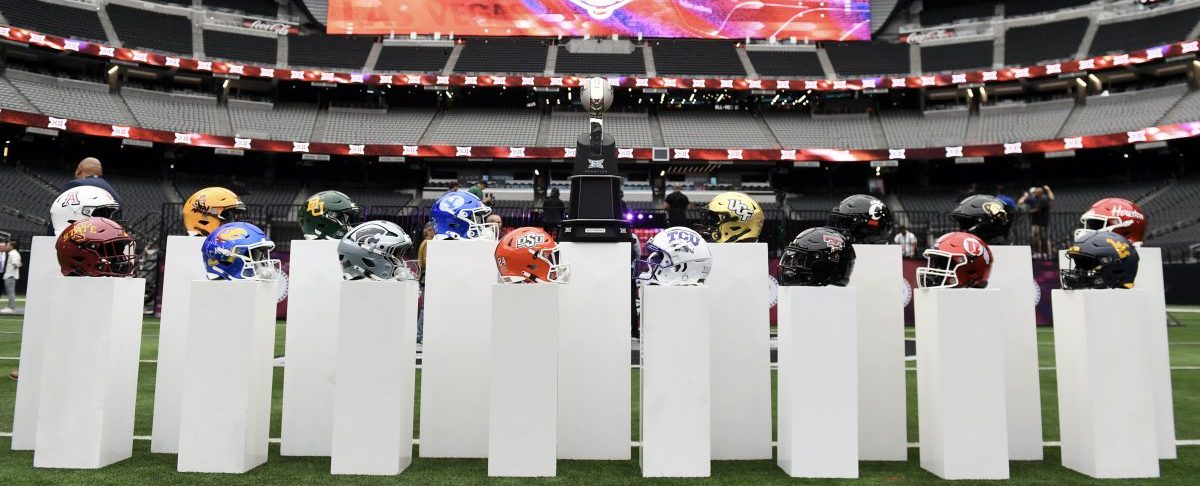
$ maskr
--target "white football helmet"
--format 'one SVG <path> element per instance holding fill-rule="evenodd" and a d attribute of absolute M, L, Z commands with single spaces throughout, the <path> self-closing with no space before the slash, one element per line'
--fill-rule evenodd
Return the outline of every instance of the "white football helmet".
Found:
<path fill-rule="evenodd" d="M 111 218 L 119 208 L 119 204 L 106 190 L 92 186 L 80 186 L 66 190 L 57 197 L 50 208 L 51 221 L 56 236 L 60 235 L 71 223 L 91 217 L 98 217 Z"/>
<path fill-rule="evenodd" d="M 647 244 L 648 257 L 638 261 L 638 270 L 637 279 L 652 284 L 672 286 L 690 286 L 703 284 L 712 269 L 712 254 L 702 236 L 694 230 L 683 227 L 671 227 L 655 235 Z"/>

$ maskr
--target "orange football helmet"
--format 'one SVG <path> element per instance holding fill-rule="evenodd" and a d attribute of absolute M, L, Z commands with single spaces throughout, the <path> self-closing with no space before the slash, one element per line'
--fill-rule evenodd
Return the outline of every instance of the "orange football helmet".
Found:
<path fill-rule="evenodd" d="M 182 210 L 182 217 L 188 234 L 194 236 L 207 236 L 223 224 L 234 221 L 237 213 L 245 210 L 246 206 L 234 192 L 222 187 L 208 187 L 200 190 L 190 196 L 184 204 Z"/>
<path fill-rule="evenodd" d="M 559 263 L 559 254 L 557 245 L 553 238 L 542 229 L 533 227 L 523 227 L 510 232 L 499 241 L 495 251 L 496 262 L 502 281 L 509 283 L 566 283 L 569 273 L 569 267 Z"/>

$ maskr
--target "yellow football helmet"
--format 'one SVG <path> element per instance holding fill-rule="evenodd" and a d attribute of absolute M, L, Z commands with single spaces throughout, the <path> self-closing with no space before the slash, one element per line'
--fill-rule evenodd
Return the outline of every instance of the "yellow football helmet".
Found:
<path fill-rule="evenodd" d="M 761 233 L 765 216 L 761 206 L 752 198 L 744 193 L 736 192 L 727 192 L 715 196 L 706 208 L 705 219 L 703 224 L 705 236 L 713 242 L 719 243 L 732 242 L 756 242 Z"/>
<path fill-rule="evenodd" d="M 246 206 L 234 192 L 222 187 L 209 187 L 200 190 L 190 196 L 184 204 L 182 210 L 182 217 L 188 234 L 194 236 L 206 236 L 225 223 L 233 221 L 236 213 L 246 210 Z"/>

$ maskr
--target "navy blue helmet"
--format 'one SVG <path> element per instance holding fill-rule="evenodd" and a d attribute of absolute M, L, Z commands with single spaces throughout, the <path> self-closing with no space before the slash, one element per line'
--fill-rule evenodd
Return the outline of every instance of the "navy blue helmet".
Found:
<path fill-rule="evenodd" d="M 1112 232 L 1099 231 L 1081 233 L 1065 254 L 1070 261 L 1068 268 L 1060 269 L 1060 279 L 1063 289 L 1104 289 L 1133 288 L 1138 269 L 1139 258 L 1136 247 L 1124 237 Z"/>

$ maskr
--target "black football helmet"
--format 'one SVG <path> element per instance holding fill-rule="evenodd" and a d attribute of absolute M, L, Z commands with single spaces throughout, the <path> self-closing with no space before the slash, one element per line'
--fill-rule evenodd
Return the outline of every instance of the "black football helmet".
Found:
<path fill-rule="evenodd" d="M 975 195 L 964 198 L 949 216 L 957 223 L 959 231 L 970 233 L 982 239 L 987 243 L 991 245 L 1008 243 L 1012 222 L 1012 216 L 1002 201 L 992 196 L 986 195 Z"/>
<path fill-rule="evenodd" d="M 1106 289 L 1133 288 L 1138 269 L 1139 259 L 1137 248 L 1124 237 L 1112 232 L 1100 231 L 1094 232 L 1082 233 L 1065 253 L 1070 262 L 1067 268 L 1060 270 L 1060 281 L 1064 289 Z"/>
<path fill-rule="evenodd" d="M 846 286 L 851 276 L 855 261 L 855 253 L 851 243 L 842 233 L 827 227 L 815 227 L 801 232 L 785 249 L 779 263 L 780 284 L 787 286 Z"/>
<path fill-rule="evenodd" d="M 828 226 L 839 231 L 847 237 L 850 243 L 875 244 L 885 244 L 889 242 L 893 221 L 890 209 L 876 197 L 862 194 L 858 194 L 846 198 L 831 210 L 828 220 Z"/>

